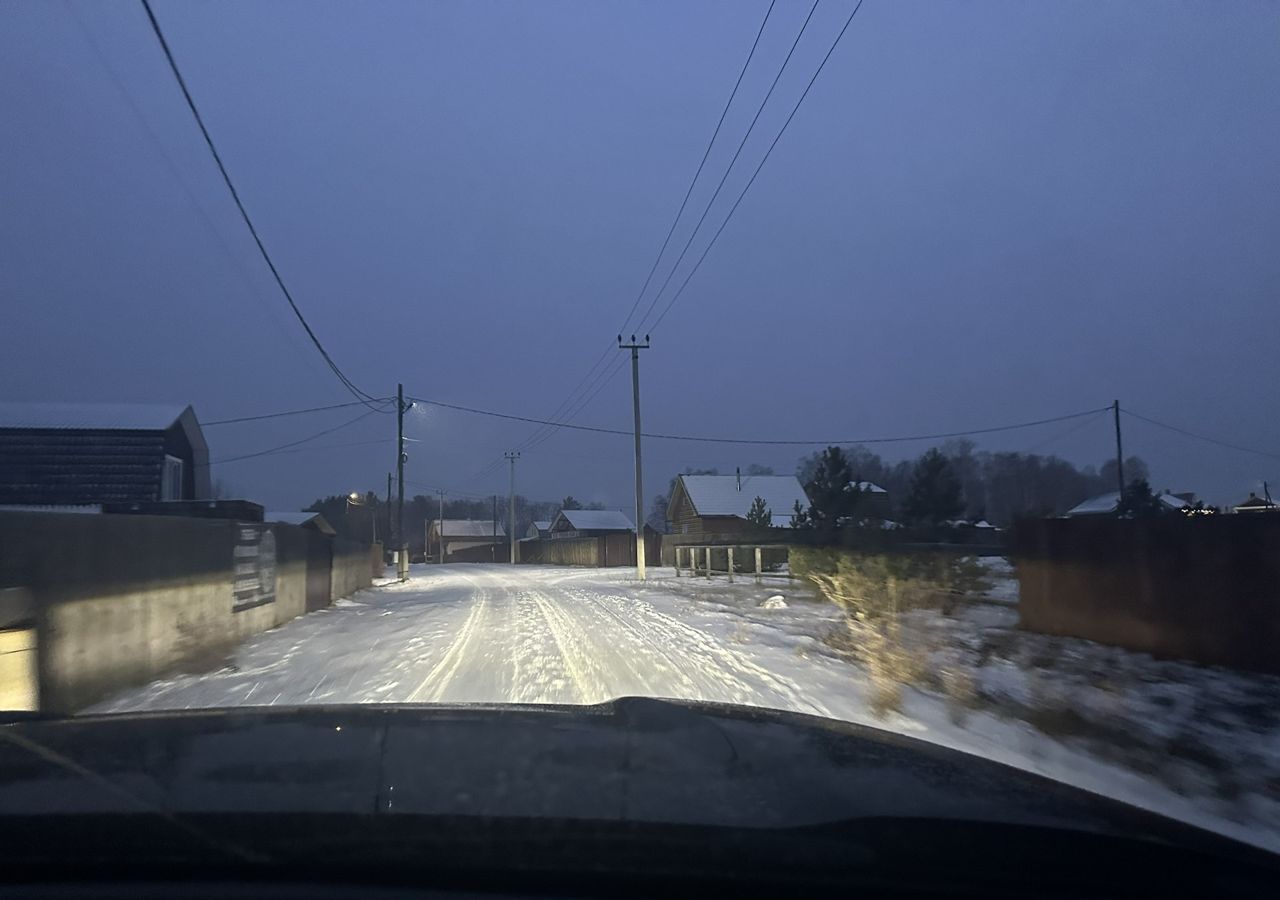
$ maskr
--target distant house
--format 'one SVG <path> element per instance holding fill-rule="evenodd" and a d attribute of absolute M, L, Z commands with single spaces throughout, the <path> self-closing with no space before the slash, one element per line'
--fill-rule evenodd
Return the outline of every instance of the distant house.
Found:
<path fill-rule="evenodd" d="M 506 544 L 506 531 L 502 524 L 490 520 L 434 519 L 428 521 L 426 547 L 429 557 L 439 561 L 443 552 L 443 560 L 463 562 L 488 561 L 499 557 L 495 547 Z"/>
<path fill-rule="evenodd" d="M 1280 505 L 1268 498 L 1258 496 L 1250 491 L 1249 497 L 1232 508 L 1234 513 L 1280 513 Z"/>
<path fill-rule="evenodd" d="M 177 405 L 49 403 L 0 403 L 0 506 L 97 507 L 108 504 L 203 500 L 211 497 L 208 448 L 193 409 Z"/>
<path fill-rule="evenodd" d="M 1065 517 L 1077 517 L 1095 515 L 1115 515 L 1119 507 L 1120 499 L 1120 492 L 1109 492 L 1084 501 L 1066 512 Z M 1157 495 L 1160 501 L 1169 512 L 1180 512 L 1192 505 L 1182 495 L 1170 493 Z"/>
<path fill-rule="evenodd" d="M 548 536 L 552 539 L 567 539 L 607 535 L 613 533 L 634 533 L 635 525 L 627 515 L 620 510 L 611 510 L 561 510 L 551 522 Z"/>
<path fill-rule="evenodd" d="M 752 527 L 746 519 L 756 497 L 761 497 L 769 510 L 772 527 L 789 527 L 796 502 L 807 508 L 809 501 L 796 476 L 760 475 L 749 476 L 727 475 L 679 475 L 668 505 L 667 518 L 676 534 L 727 533 L 746 530 Z"/>
<path fill-rule="evenodd" d="M 536 520 L 531 522 L 529 527 L 526 531 L 524 539 L 538 539 L 548 537 L 552 522 L 549 520 Z"/>
<path fill-rule="evenodd" d="M 891 514 L 890 496 L 887 490 L 879 485 L 868 481 L 855 482 L 861 494 L 853 516 L 858 519 L 889 519 Z"/>

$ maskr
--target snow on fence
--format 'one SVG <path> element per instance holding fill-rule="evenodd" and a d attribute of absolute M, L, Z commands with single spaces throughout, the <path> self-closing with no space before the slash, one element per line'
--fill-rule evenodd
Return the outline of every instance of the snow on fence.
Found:
<path fill-rule="evenodd" d="M 713 574 L 726 576 L 733 583 L 737 574 L 751 575 L 758 584 L 766 577 L 792 578 L 789 563 L 790 546 L 782 544 L 733 544 L 729 545 L 687 545 L 674 547 L 675 573 L 678 578 L 683 576 L 711 578 Z"/>

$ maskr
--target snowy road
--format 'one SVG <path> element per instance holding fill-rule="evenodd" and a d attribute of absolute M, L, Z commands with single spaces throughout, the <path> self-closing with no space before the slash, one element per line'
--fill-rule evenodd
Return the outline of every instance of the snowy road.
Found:
<path fill-rule="evenodd" d="M 792 641 L 746 642 L 722 621 L 701 621 L 687 608 L 692 601 L 662 586 L 668 577 L 642 587 L 625 571 L 471 565 L 415 568 L 409 583 L 382 586 L 251 640 L 238 651 L 233 664 L 217 672 L 160 681 L 98 707 L 108 711 L 235 705 L 371 702 L 464 702 L 593 703 L 628 695 L 714 700 L 832 714 L 822 703 L 807 698 L 803 678 L 796 678 L 797 648 L 814 638 L 798 632 Z M 752 587 L 762 600 L 777 588 Z M 760 614 L 786 620 L 786 609 Z"/>
<path fill-rule="evenodd" d="M 814 714 L 892 730 L 1023 768 L 1280 851 L 1280 799 L 1267 789 L 1223 794 L 1201 778 L 1190 791 L 1144 765 L 1123 766 L 1081 741 L 1049 736 L 1027 721 L 975 708 L 959 716 L 944 697 L 917 689 L 907 690 L 902 711 L 878 719 L 869 711 L 866 672 L 831 647 L 827 636 L 840 627 L 837 611 L 802 584 L 675 578 L 672 569 L 652 569 L 647 583 L 637 583 L 631 570 L 487 565 L 413 566 L 409 582 L 384 584 L 246 641 L 220 671 L 173 677 L 121 694 L 88 712 L 321 703 L 591 703 L 635 695 L 763 706 Z M 976 608 L 977 626 L 1009 639 L 1016 612 L 1003 597 L 996 605 Z M 1044 674 L 999 660 L 976 671 L 980 683 L 1021 684 Z M 1241 728 L 1225 732 L 1231 743 L 1267 758 L 1276 745 L 1271 736 Z M 1204 692 L 1190 675 L 1165 687 L 1182 695 Z M 1073 682 L 1073 703 L 1093 696 Z M 1240 771 L 1271 771 L 1252 763 Z M 764 602 L 780 592 L 786 601 Z M 1074 654 L 1090 646 L 1076 641 Z"/>

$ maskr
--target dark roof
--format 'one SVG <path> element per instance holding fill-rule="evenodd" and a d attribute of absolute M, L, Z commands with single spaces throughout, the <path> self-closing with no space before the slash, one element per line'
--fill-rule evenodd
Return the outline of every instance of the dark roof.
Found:
<path fill-rule="evenodd" d="M 188 464 L 194 499 L 208 498 L 210 479 L 207 446 L 192 407 L 145 404 L 62 404 L 0 403 L 0 503 L 32 505 L 76 505 L 157 501 L 166 451 L 182 456 Z"/>

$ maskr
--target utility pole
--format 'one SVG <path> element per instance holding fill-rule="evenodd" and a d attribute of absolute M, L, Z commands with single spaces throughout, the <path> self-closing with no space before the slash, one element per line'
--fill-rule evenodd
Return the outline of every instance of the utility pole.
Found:
<path fill-rule="evenodd" d="M 439 513 L 437 534 L 439 555 L 438 563 L 444 563 L 443 534 L 443 520 L 444 498 L 445 493 L 443 489 L 437 489 L 439 501 Z"/>
<path fill-rule="evenodd" d="M 636 550 L 637 574 L 638 580 L 645 581 L 645 561 L 643 495 L 641 453 L 641 427 L 639 373 L 639 350 L 650 348 L 649 336 L 645 335 L 643 344 L 638 343 L 633 333 L 629 343 L 623 343 L 622 335 L 618 335 L 618 348 L 630 350 L 632 366 L 634 428 L 636 533 L 637 546 Z"/>
<path fill-rule="evenodd" d="M 493 562 L 496 562 L 497 530 L 498 500 L 498 495 L 494 494 L 492 497 L 493 505 L 492 521 L 493 537 L 493 542 L 491 546 L 491 557 Z"/>
<path fill-rule="evenodd" d="M 1124 501 L 1125 484 L 1124 480 L 1120 417 L 1120 409 L 1118 399 L 1113 401 L 1113 408 L 1116 444 L 1117 478 L 1120 502 Z"/>
<path fill-rule="evenodd" d="M 386 542 L 388 546 L 384 546 L 384 553 L 392 542 L 392 506 L 391 502 L 392 480 L 392 473 L 388 472 L 387 477 L 386 504 L 386 517 L 387 521 L 386 528 Z M 384 556 L 384 562 L 386 557 Z"/>
<path fill-rule="evenodd" d="M 509 515 L 509 529 L 508 540 L 510 552 L 510 562 L 512 566 L 516 564 L 515 530 L 516 518 L 515 487 L 515 461 L 520 458 L 520 452 L 506 452 L 504 456 L 510 463 Z"/>
<path fill-rule="evenodd" d="M 404 468 L 407 456 L 404 450 L 404 413 L 413 407 L 413 402 L 405 403 L 402 383 L 398 384 L 397 399 L 397 444 L 398 448 L 397 463 L 398 522 L 397 535 L 399 581 L 406 581 L 408 573 L 408 551 L 404 520 L 404 495 L 405 491 Z"/>

